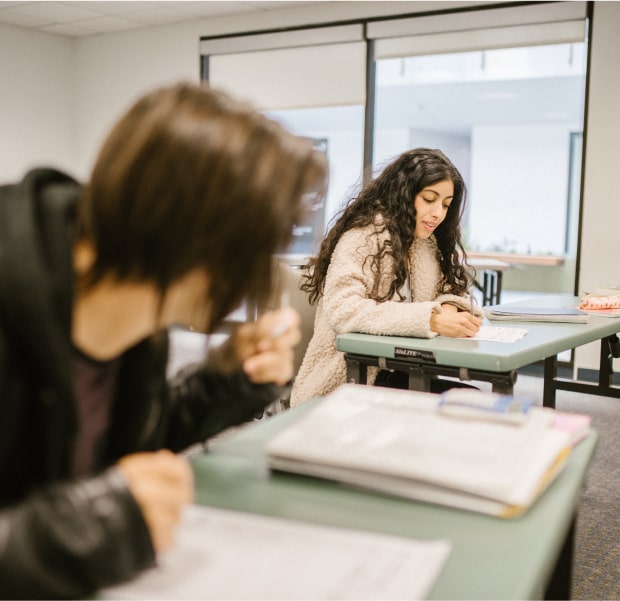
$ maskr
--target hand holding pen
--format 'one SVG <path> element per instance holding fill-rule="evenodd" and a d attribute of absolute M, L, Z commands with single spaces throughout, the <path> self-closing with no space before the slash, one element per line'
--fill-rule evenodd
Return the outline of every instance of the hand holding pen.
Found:
<path fill-rule="evenodd" d="M 476 315 L 476 302 L 472 292 L 470 291 L 468 298 L 469 309 L 458 308 L 454 305 L 449 303 L 443 304 L 441 313 L 432 313 L 430 320 L 430 329 L 438 334 L 442 336 L 462 338 L 475 336 L 482 324 L 482 320 Z"/>
<path fill-rule="evenodd" d="M 288 306 L 288 294 L 283 292 L 280 301 L 280 308 L 262 314 L 254 321 L 246 322 L 234 328 L 227 340 L 217 348 L 210 350 L 208 362 L 215 369 L 222 373 L 231 373 L 243 369 L 252 382 L 259 383 L 273 383 L 279 385 L 286 385 L 293 377 L 293 347 L 301 340 L 300 319 L 298 312 Z"/>
<path fill-rule="evenodd" d="M 237 351 L 243 362 L 243 369 L 251 380 L 256 383 L 265 383 L 272 382 L 279 385 L 285 385 L 293 376 L 293 347 L 301 340 L 300 317 L 296 310 L 289 307 L 283 307 L 263 315 L 255 322 L 244 324 L 237 337 Z"/>
<path fill-rule="evenodd" d="M 469 290 L 470 311 L 471 315 L 476 315 L 476 308 L 478 304 L 476 300 L 475 295 L 473 289 Z"/>

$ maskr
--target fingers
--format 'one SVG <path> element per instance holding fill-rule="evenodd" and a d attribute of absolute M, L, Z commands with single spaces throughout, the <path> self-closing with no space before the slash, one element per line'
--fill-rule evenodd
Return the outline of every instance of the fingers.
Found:
<path fill-rule="evenodd" d="M 129 455 L 120 460 L 117 466 L 126 479 L 131 493 L 140 507 L 150 532 L 154 547 L 157 552 L 167 548 L 173 543 L 175 531 L 180 519 L 182 510 L 187 504 L 192 502 L 194 497 L 193 474 L 187 459 L 178 456 L 166 450 L 153 453 L 141 453 Z"/>
<path fill-rule="evenodd" d="M 458 314 L 462 319 L 461 324 L 462 332 L 461 336 L 465 336 L 470 337 L 475 336 L 478 332 L 482 323 L 481 319 L 467 312 L 463 312 Z"/>
<path fill-rule="evenodd" d="M 300 316 L 293 308 L 283 308 L 264 314 L 255 324 L 254 335 L 257 341 L 257 347 L 259 351 L 268 350 L 274 347 L 291 347 L 299 342 L 301 335 L 299 328 L 300 322 Z"/>
<path fill-rule="evenodd" d="M 264 314 L 256 322 L 244 325 L 235 340 L 237 352 L 243 363 L 243 368 L 250 380 L 256 383 L 274 383 L 278 385 L 285 385 L 293 377 L 293 348 L 301 340 L 300 315 L 292 308 L 283 308 L 278 310 Z"/>
<path fill-rule="evenodd" d="M 273 383 L 280 386 L 287 384 L 293 378 L 293 360 L 294 354 L 291 347 L 288 347 L 259 353 L 246 360 L 243 365 L 243 369 L 251 381 L 257 383 Z"/>
<path fill-rule="evenodd" d="M 431 315 L 431 320 L 430 325 L 432 330 L 443 336 L 456 337 L 470 337 L 475 336 L 482 324 L 482 320 L 468 312 L 461 311 L 457 313 L 451 312 L 444 312 Z"/>

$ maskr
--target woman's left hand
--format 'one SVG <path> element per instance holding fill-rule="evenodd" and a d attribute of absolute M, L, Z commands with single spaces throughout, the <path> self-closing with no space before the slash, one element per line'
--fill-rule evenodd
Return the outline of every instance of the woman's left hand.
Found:
<path fill-rule="evenodd" d="M 234 343 L 237 356 L 241 359 L 243 369 L 253 383 L 272 383 L 282 386 L 288 383 L 293 377 L 293 348 L 301 340 L 300 321 L 300 316 L 294 309 L 286 307 L 264 314 L 255 322 L 243 324 L 234 335 Z"/>

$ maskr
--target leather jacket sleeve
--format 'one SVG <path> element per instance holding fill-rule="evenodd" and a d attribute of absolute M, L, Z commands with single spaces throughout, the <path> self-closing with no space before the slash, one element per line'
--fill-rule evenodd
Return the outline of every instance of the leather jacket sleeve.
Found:
<path fill-rule="evenodd" d="M 217 370 L 202 366 L 190 366 L 180 371 L 171 383 L 170 392 L 172 411 L 167 444 L 173 451 L 179 451 L 196 442 L 202 442 L 228 428 L 249 421 L 271 403 L 285 395 L 289 387 L 282 387 L 271 384 L 253 384 L 241 370 L 231 374 L 223 374 Z"/>
<path fill-rule="evenodd" d="M 52 485 L 33 494 L 24 501 L 0 509 L 0 597 L 6 599 L 76 598 L 92 595 L 97 589 L 124 581 L 155 562 L 154 551 L 145 522 L 120 473 L 113 467 L 95 477 L 69 483 Z"/>

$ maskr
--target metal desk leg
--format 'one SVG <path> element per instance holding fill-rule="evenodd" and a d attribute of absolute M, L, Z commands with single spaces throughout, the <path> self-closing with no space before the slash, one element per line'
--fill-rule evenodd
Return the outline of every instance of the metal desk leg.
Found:
<path fill-rule="evenodd" d="M 514 390 L 514 385 L 513 383 L 493 381 L 492 384 L 492 392 L 500 394 L 508 395 L 512 395 Z"/>
<path fill-rule="evenodd" d="M 345 355 L 345 359 L 347 368 L 347 382 L 357 384 L 367 384 L 367 365 L 360 362 Z"/>
<path fill-rule="evenodd" d="M 485 270 L 483 273 L 483 291 L 482 306 L 487 306 L 492 304 L 492 281 L 490 281 L 490 277 L 489 272 Z"/>
<path fill-rule="evenodd" d="M 572 522 L 561 551 L 549 583 L 545 592 L 545 599 L 550 600 L 566 600 L 570 599 L 572 570 L 576 524 L 577 519 L 575 515 Z"/>
<path fill-rule="evenodd" d="M 553 356 L 545 358 L 544 363 L 544 377 L 543 400 L 543 406 L 555 409 L 556 384 L 555 382 L 557 375 L 557 356 L 553 354 Z"/>
<path fill-rule="evenodd" d="M 496 281 L 495 300 L 495 304 L 500 304 L 501 302 L 502 281 L 502 277 L 503 275 L 501 271 L 497 271 L 496 274 Z"/>
<path fill-rule="evenodd" d="M 607 390 L 612 386 L 613 370 L 612 340 L 615 338 L 615 335 L 601 339 L 600 344 L 599 376 L 599 388 Z"/>
<path fill-rule="evenodd" d="M 425 372 L 424 370 L 417 366 L 413 366 L 408 369 L 409 376 L 408 385 L 408 389 L 423 392 L 430 392 L 431 388 L 431 375 Z"/>

